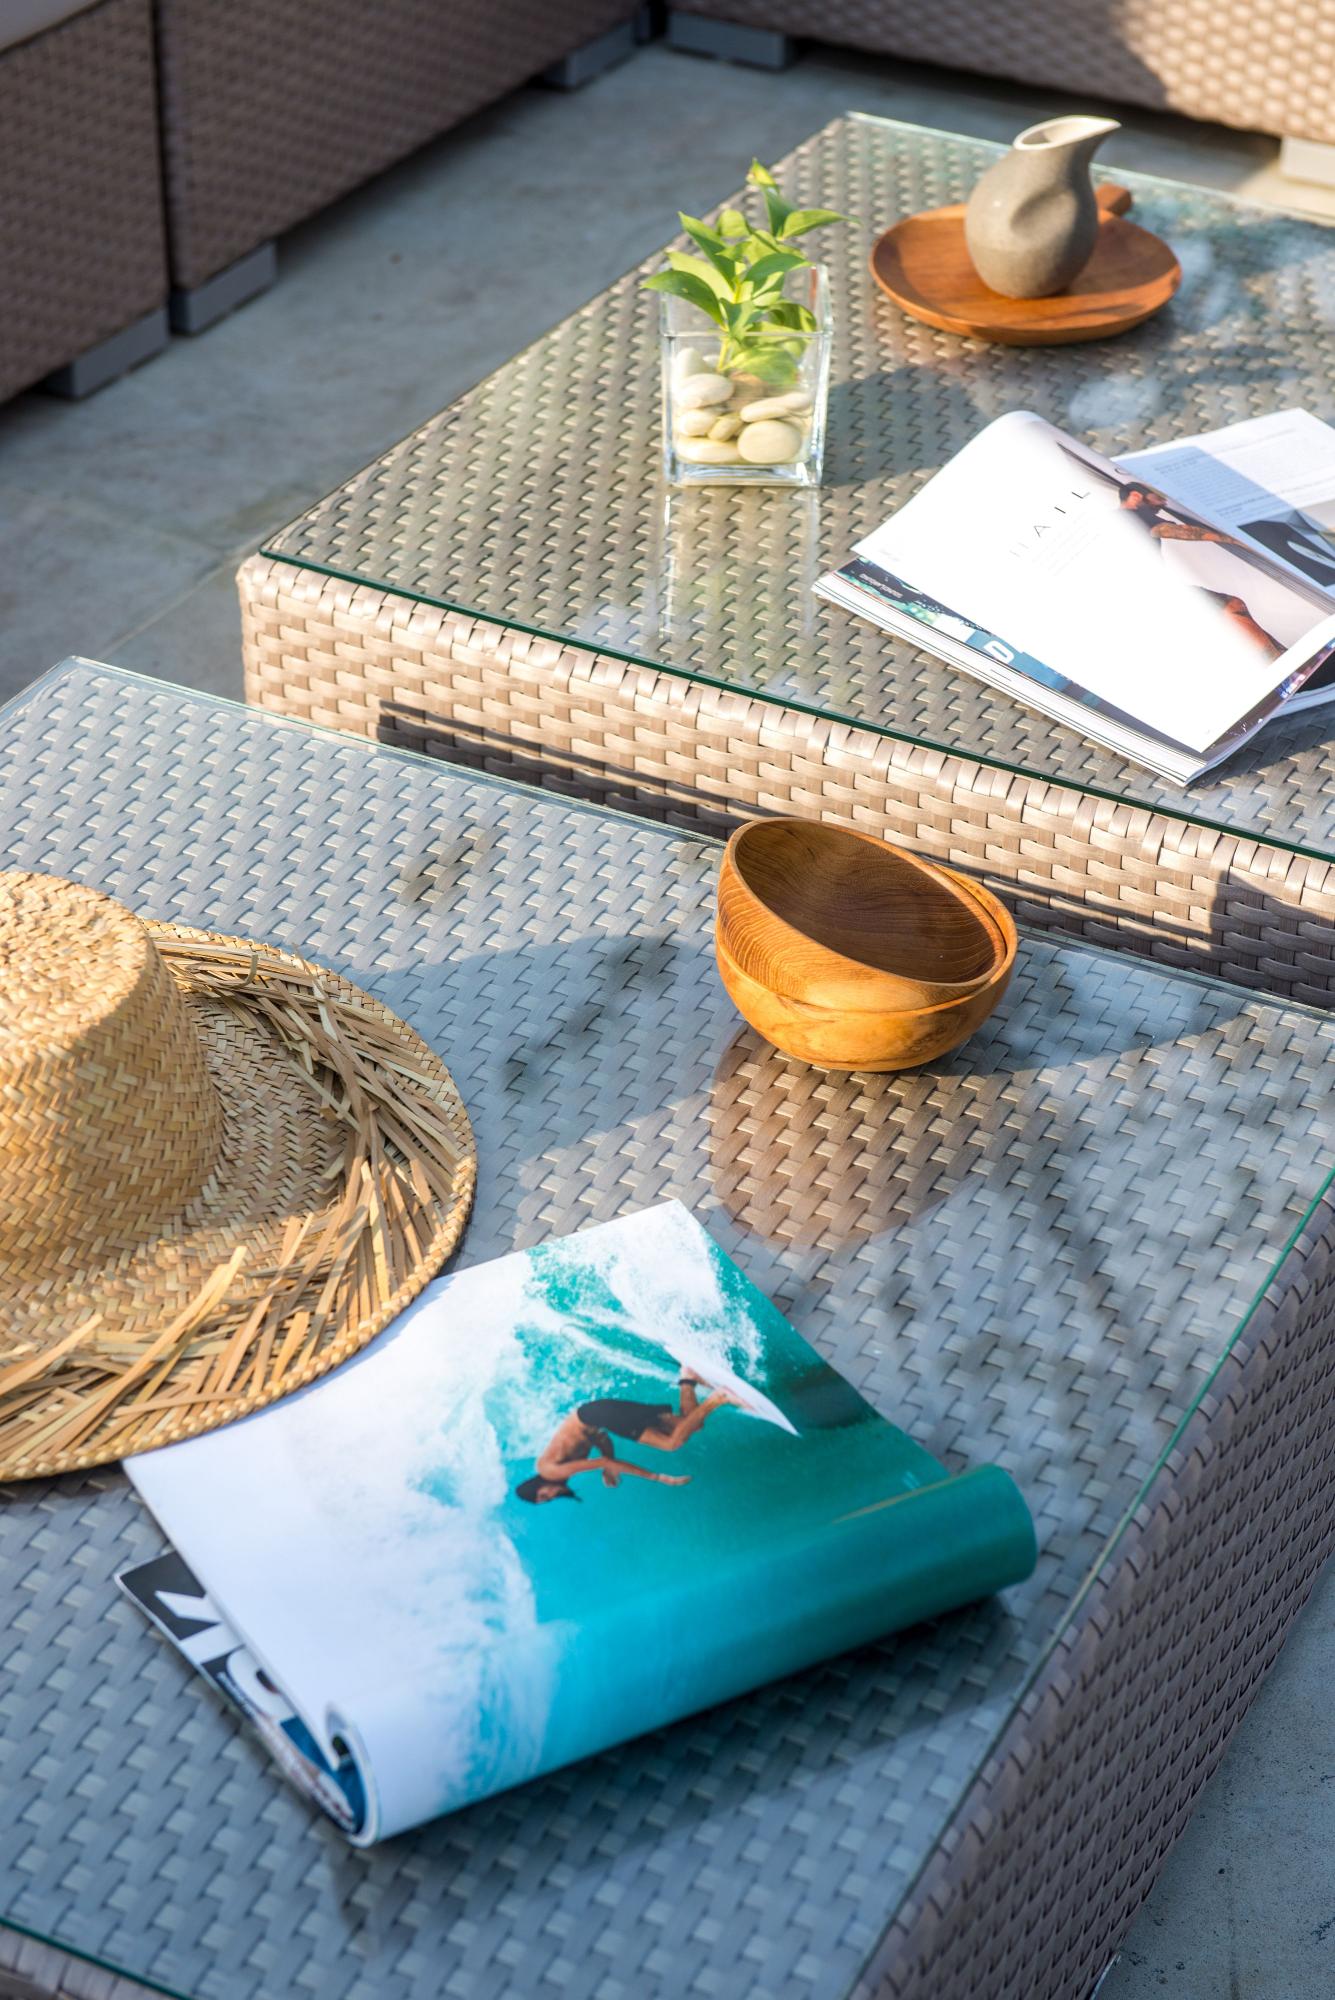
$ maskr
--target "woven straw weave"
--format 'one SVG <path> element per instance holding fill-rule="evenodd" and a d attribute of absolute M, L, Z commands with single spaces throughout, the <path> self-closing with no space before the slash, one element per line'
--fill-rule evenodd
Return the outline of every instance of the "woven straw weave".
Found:
<path fill-rule="evenodd" d="M 224 0 L 156 0 L 162 85 L 162 120 L 173 281 L 191 288 L 288 227 L 635 12 L 634 0 L 449 0 Z"/>
<path fill-rule="evenodd" d="M 1016 1475 L 1037 1512 L 1043 1556 L 1033 1581 L 1007 1596 L 593 1760 L 367 1854 L 352 1854 L 277 1781 L 254 1748 L 110 1591 L 111 1569 L 159 1547 L 153 1527 L 110 1473 L 15 1491 L 0 1511 L 0 1606 L 11 1641 L 0 1682 L 0 1916 L 200 2000 L 253 2000 L 309 1990 L 325 2000 L 552 1999 L 843 2000 L 901 1904 L 912 1927 L 890 1954 L 896 1976 L 943 1946 L 906 1894 L 925 1865 L 945 1867 L 1016 1794 L 1010 1746 L 1084 1816 L 1044 1926 L 1034 1920 L 1036 1842 L 1007 1839 L 986 1890 L 995 1908 L 1028 1881 L 1005 1938 L 975 1939 L 942 1988 L 909 1977 L 909 1994 L 993 2000 L 989 1952 L 1023 1950 L 1039 1993 L 1083 1925 L 1093 1950 L 1123 1919 L 1314 1560 L 1319 1386 L 1307 1355 L 1327 1324 L 1328 1212 L 1289 1258 L 1250 1336 L 1279 1374 L 1263 1394 L 1229 1378 L 1149 1497 L 1146 1540 L 1114 1550 L 1094 1632 L 1044 1666 L 1059 1625 L 1320 1187 L 1335 1128 L 1326 1080 L 1335 1037 L 1329 1018 L 1061 940 L 1026 939 L 1006 1003 L 968 1048 L 927 1074 L 826 1077 L 766 1052 L 732 1015 L 711 968 L 712 844 L 102 670 L 79 668 L 42 682 L 0 718 L 0 854 L 95 881 L 161 915 L 257 929 L 344 969 L 444 1048 L 475 1117 L 483 1182 L 461 1255 L 472 1261 L 672 1195 L 682 1197 L 812 1340 L 879 1406 L 954 1465 L 996 1458 Z M 1115 1723 L 1156 1753 L 1129 1801 L 1083 1748 L 1111 1715 L 1083 1649 L 1117 1626 L 1147 1677 L 1163 1632 L 1193 1637 L 1160 1710 Z M 1288 1473 L 1292 1550 L 1265 1536 L 1220 1591 L 1208 1555 L 1232 1548 L 1239 1487 L 1212 1488 L 1236 1422 L 1266 1481 Z M 1119 1857 L 1160 1784 L 1166 1789 L 1145 1867 Z M 1189 1505 L 1207 1539 L 1176 1556 L 1161 1526 Z M 961 1832 L 949 1825 L 989 1758 L 999 1774 Z M 1158 1559 L 1166 1593 L 1132 1613 Z"/>
<path fill-rule="evenodd" d="M 164 303 L 167 291 L 150 0 L 101 0 L 99 4 L 0 56 L 0 402 Z"/>
<path fill-rule="evenodd" d="M 1241 127 L 1335 143 L 1335 9 L 1329 0 L 1121 0 L 1021 0 L 942 0 L 928 8 L 908 0 L 672 0 L 677 9 L 847 46 L 990 73 L 1094 96 L 1169 109 Z"/>

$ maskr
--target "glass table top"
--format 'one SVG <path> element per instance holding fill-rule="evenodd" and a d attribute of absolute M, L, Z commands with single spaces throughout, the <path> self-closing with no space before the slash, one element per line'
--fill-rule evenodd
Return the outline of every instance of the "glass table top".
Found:
<path fill-rule="evenodd" d="M 604 2000 L 609 1989 L 711 2000 L 843 2000 L 942 1833 L 1326 1186 L 1335 1138 L 1335 1018 L 1068 940 L 1023 934 L 1011 990 L 980 1034 L 944 1062 L 898 1076 L 828 1075 L 779 1057 L 736 1018 L 711 963 L 716 843 L 86 662 L 56 670 L 0 712 L 0 864 L 60 872 L 105 888 L 144 914 L 268 939 L 343 970 L 408 1019 L 449 1061 L 475 1124 L 481 1178 L 459 1258 L 467 1264 L 672 1197 L 683 1199 L 795 1324 L 872 1402 L 950 1464 L 1002 1463 L 1035 1510 L 1041 1555 L 1033 1577 L 1013 1591 L 542 1779 L 370 1851 L 353 1851 L 285 1785 L 257 1745 L 115 1591 L 115 1571 L 161 1551 L 159 1533 L 116 1467 L 4 1488 L 0 1534 L 0 1919 L 192 2000 L 263 2000 L 307 1990 L 329 2000 L 507 2000 L 522 1993 Z"/>
<path fill-rule="evenodd" d="M 866 267 L 871 241 L 893 219 L 964 198 L 998 146 L 855 113 L 818 133 L 781 164 L 780 179 L 791 199 L 837 208 L 856 222 L 816 238 L 832 272 L 836 330 L 825 482 L 817 494 L 765 489 L 670 492 L 660 478 L 657 300 L 632 272 L 265 545 L 273 557 L 875 730 L 1287 844 L 1335 856 L 1335 725 L 1326 712 L 1275 723 L 1229 764 L 1185 790 L 1124 761 L 813 595 L 811 586 L 987 422 L 1010 409 L 1029 408 L 1113 454 L 1296 405 L 1335 419 L 1335 236 L 1325 226 L 1156 178 L 1118 173 L 1134 194 L 1136 219 L 1169 239 L 1184 268 L 1182 291 L 1158 317 L 1113 341 L 1019 350 L 959 339 L 909 320 L 877 292 Z"/>

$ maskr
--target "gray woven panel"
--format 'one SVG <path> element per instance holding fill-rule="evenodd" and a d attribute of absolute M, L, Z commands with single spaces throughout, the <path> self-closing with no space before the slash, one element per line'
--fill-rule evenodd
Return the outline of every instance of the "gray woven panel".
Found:
<path fill-rule="evenodd" d="M 155 0 L 161 80 L 163 145 L 173 281 L 194 288 L 226 266 L 615 25 L 633 17 L 636 0 L 448 0 L 228 0 Z"/>
<path fill-rule="evenodd" d="M 0 402 L 132 324 L 166 299 L 167 281 L 159 160 L 152 15 L 149 0 L 105 0 L 0 55 Z"/>
<path fill-rule="evenodd" d="M 1261 9 L 1254 0 L 1120 0 L 1115 8 L 1096 0 L 938 0 L 929 8 L 908 0 L 672 0 L 680 10 L 913 59 L 930 61 L 1118 100 L 1178 110 L 1241 127 L 1335 142 L 1335 13 L 1327 0 L 1271 0 Z"/>
<path fill-rule="evenodd" d="M 912 322 L 878 294 L 865 270 L 870 239 L 898 216 L 963 199 L 998 147 L 879 119 L 840 119 L 788 157 L 780 179 L 799 201 L 832 206 L 860 220 L 818 239 L 830 262 L 837 326 L 824 489 L 809 496 L 765 488 L 666 495 L 659 474 L 657 302 L 632 273 L 267 544 L 266 553 L 836 717 L 1273 839 L 1335 853 L 1335 750 L 1329 713 L 1275 725 L 1224 769 L 1184 792 L 811 595 L 811 584 L 993 417 L 1026 407 L 1116 453 L 1297 404 L 1335 418 L 1335 240 L 1324 227 L 1150 177 L 1120 175 L 1135 191 L 1137 218 L 1169 239 L 1184 265 L 1184 288 L 1165 313 L 1117 340 L 1063 348 L 1009 349 L 959 339 Z"/>
<path fill-rule="evenodd" d="M 8 1488 L 0 1515 L 0 1917 L 198 2000 L 318 1994 L 321 2000 L 687 2000 L 832 2000 L 848 1991 L 1173 1433 L 1321 1183 L 1335 1125 L 1325 1078 L 1335 1020 L 1085 947 L 1026 937 L 1007 1003 L 969 1047 L 929 1072 L 895 1078 L 822 1076 L 767 1051 L 733 1014 L 711 968 L 712 844 L 100 668 L 48 676 L 0 716 L 0 850 L 5 862 L 63 871 L 119 894 L 143 912 L 268 937 L 343 969 L 401 1011 L 450 1060 L 477 1125 L 482 1180 L 461 1256 L 470 1262 L 673 1194 L 683 1199 L 824 1352 L 885 1411 L 954 1465 L 995 1458 L 1019 1478 L 1036 1512 L 1043 1554 L 1032 1583 L 994 1602 L 834 1663 L 361 1855 L 311 1815 L 186 1669 L 114 1595 L 112 1572 L 160 1543 L 116 1471 Z"/>

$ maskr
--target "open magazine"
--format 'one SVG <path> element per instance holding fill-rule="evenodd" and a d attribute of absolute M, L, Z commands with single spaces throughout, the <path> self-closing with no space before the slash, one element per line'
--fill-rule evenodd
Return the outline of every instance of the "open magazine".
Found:
<path fill-rule="evenodd" d="M 127 1471 L 175 1547 L 119 1581 L 185 1655 L 255 1725 L 285 1773 L 362 1846 L 815 1662 L 1023 1580 L 1037 1560 L 1032 1522 L 1019 1490 L 999 1467 L 950 1474 L 823 1362 L 679 1204 L 671 1203 L 438 1280 L 354 1361 L 272 1408 L 209 1434 L 128 1461 Z"/>
<path fill-rule="evenodd" d="M 856 546 L 852 562 L 819 580 L 817 592 L 1164 776 L 1185 783 L 1233 753 L 1277 712 L 1335 696 L 1335 430 L 1303 411 L 1289 411 L 1109 461 L 1029 412 L 1011 412 L 983 430 L 890 520 Z"/>

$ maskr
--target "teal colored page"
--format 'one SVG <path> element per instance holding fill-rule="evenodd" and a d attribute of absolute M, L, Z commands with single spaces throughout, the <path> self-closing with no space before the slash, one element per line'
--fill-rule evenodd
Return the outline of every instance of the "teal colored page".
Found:
<path fill-rule="evenodd" d="M 129 1473 L 186 1561 L 332 1759 L 346 1738 L 365 1781 L 368 1811 L 358 1842 L 393 1833 L 1024 1578 L 1036 1557 L 1025 1501 L 1002 1469 L 983 1465 L 955 1477 L 829 1368 L 678 1203 L 670 1203 L 439 1279 L 373 1344 L 322 1381 L 250 1418 L 129 1462 Z"/>
<path fill-rule="evenodd" d="M 872 1407 L 814 1351 L 682 1208 L 653 1211 L 665 1287 L 675 1292 L 691 1259 L 708 1260 L 710 1283 L 697 1289 L 709 1306 L 683 1327 L 676 1307 L 656 1325 L 652 1271 L 636 1257 L 602 1257 L 591 1231 L 529 1252 L 529 1279 L 544 1328 L 559 1323 L 566 1336 L 554 1340 L 536 1325 L 525 1343 L 534 1384 L 571 1408 L 604 1398 L 679 1409 L 682 1357 L 709 1383 L 734 1385 L 739 1402 L 721 1404 L 674 1453 L 613 1439 L 617 1453 L 690 1483 L 671 1488 L 625 1476 L 611 1488 L 593 1471 L 568 1481 L 579 1507 L 557 1494 L 507 1511 L 506 1529 L 532 1583 L 537 1620 L 560 1639 L 548 1678 L 551 1693 L 539 1765 L 544 1771 L 1015 1583 L 1029 1574 L 1037 1557 L 1032 1521 L 1019 1489 L 1002 1470 L 985 1466 L 956 1477 Z M 526 1451 L 508 1461 L 512 1492 L 535 1471 Z"/>

